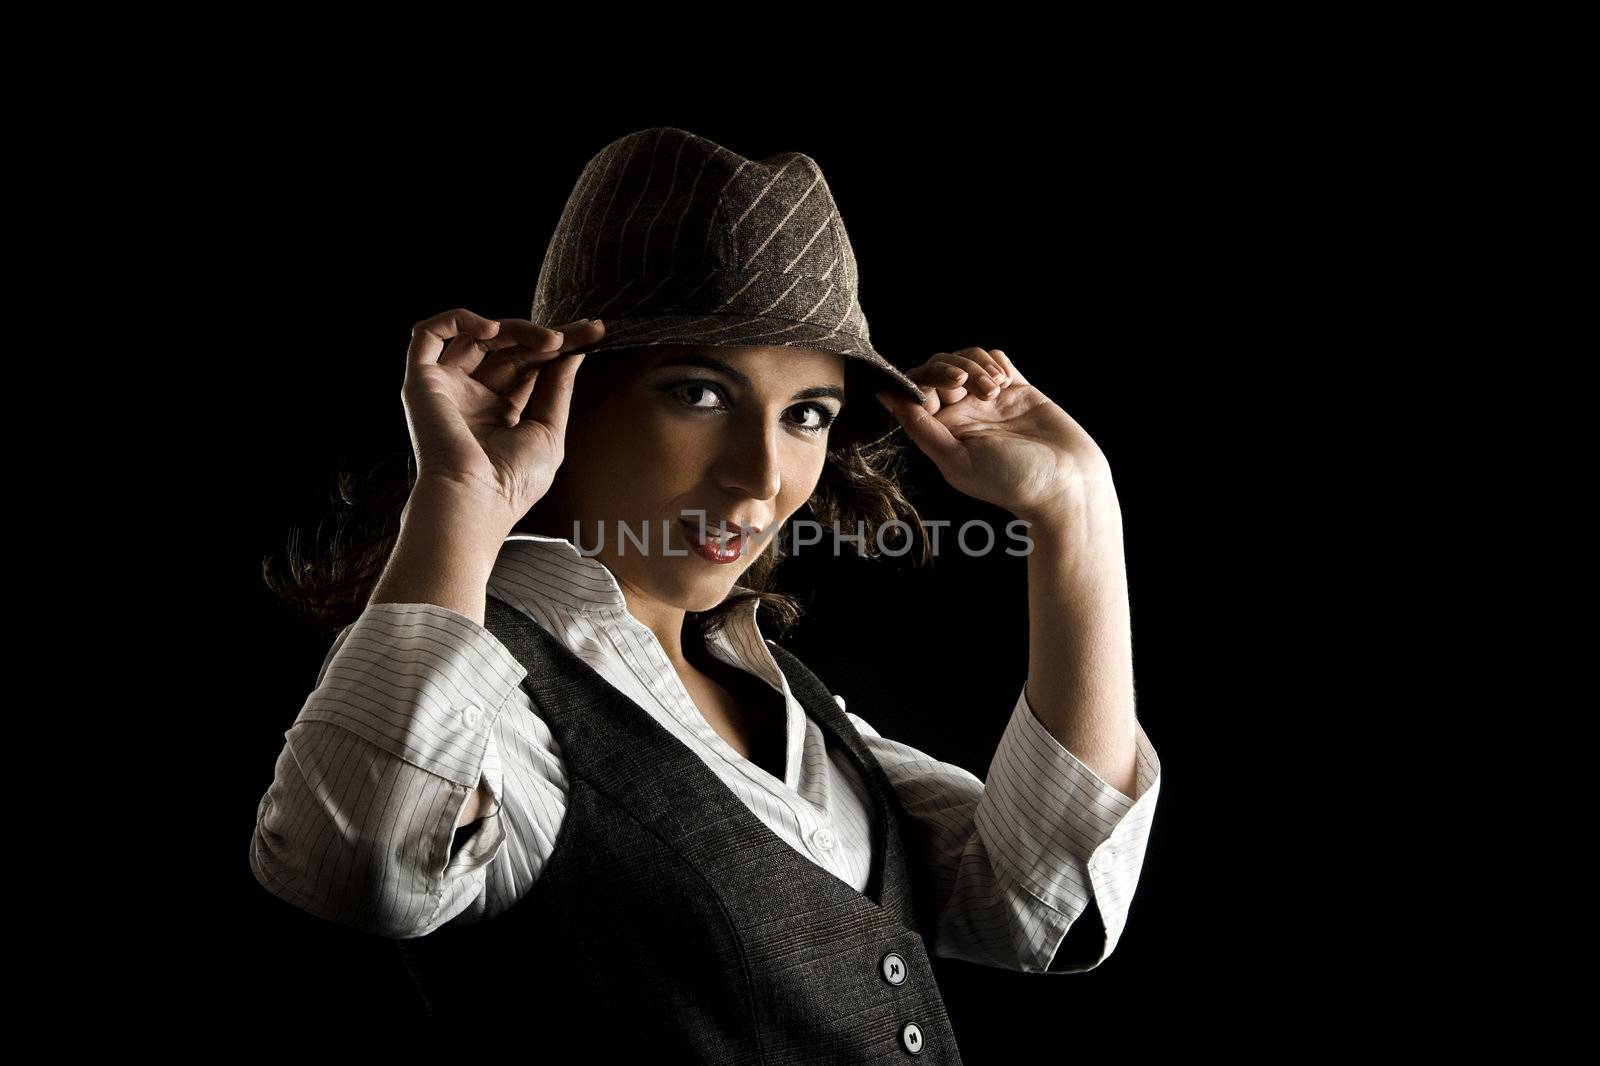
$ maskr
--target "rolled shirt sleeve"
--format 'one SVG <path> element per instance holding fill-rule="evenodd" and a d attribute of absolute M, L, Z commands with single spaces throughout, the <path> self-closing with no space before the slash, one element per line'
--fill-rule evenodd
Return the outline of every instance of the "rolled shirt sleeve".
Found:
<path fill-rule="evenodd" d="M 1029 704 L 1024 686 L 990 768 L 983 801 L 978 806 L 975 822 L 1003 881 L 1019 906 L 1018 923 L 1040 923 L 1040 933 L 1024 938 L 1023 949 L 1036 952 L 1025 969 L 1031 972 L 1070 973 L 1094 969 L 1113 951 L 1122 934 L 1143 865 L 1160 785 L 1160 760 L 1142 725 L 1136 722 L 1136 796 L 1130 797 L 1105 782 L 1050 733 Z M 1077 958 L 1054 958 L 1068 930 L 1094 900 L 1105 939 Z M 1028 906 L 1019 889 L 1044 907 Z"/>
<path fill-rule="evenodd" d="M 395 938 L 426 935 L 463 911 L 483 890 L 486 868 L 503 849 L 507 835 L 501 817 L 503 776 L 495 734 L 499 719 L 527 671 L 493 635 L 470 618 L 435 604 L 371 604 L 334 642 L 311 694 L 286 734 L 271 785 L 259 803 L 250 856 L 251 869 L 261 886 L 293 905 L 339 924 Z M 466 802 L 482 782 L 493 793 L 494 802 L 458 848 L 456 823 Z"/>
<path fill-rule="evenodd" d="M 1122 933 L 1142 865 L 1159 784 L 1160 762 L 1141 725 L 1138 732 L 1137 796 L 1131 798 L 1107 784 L 1050 734 L 1028 704 L 1024 685 L 984 782 L 959 765 L 942 762 L 909 746 L 886 738 L 854 713 L 848 715 L 884 769 L 913 824 L 921 830 L 919 850 L 937 902 L 937 926 L 929 949 L 939 956 L 1028 973 L 1073 973 L 1095 968 L 1111 953 Z M 1058 953 L 1069 931 L 1093 899 L 1105 931 L 1084 954 Z"/>

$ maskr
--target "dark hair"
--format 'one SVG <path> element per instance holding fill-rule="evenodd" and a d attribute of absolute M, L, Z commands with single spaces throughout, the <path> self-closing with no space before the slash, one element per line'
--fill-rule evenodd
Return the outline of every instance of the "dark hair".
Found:
<path fill-rule="evenodd" d="M 282 552 L 262 559 L 262 577 L 269 590 L 304 624 L 332 633 L 359 617 L 385 567 L 399 532 L 401 515 L 418 473 L 409 443 L 402 450 L 383 456 L 364 471 L 342 470 L 336 475 L 330 511 L 320 519 L 307 544 L 298 525 L 290 528 Z M 907 453 L 902 431 L 870 444 L 848 441 L 830 445 L 818 484 L 806 505 L 825 528 L 837 521 L 842 532 L 866 531 L 861 541 L 848 537 L 862 556 L 877 557 L 878 529 L 898 519 L 914 529 L 923 550 L 911 555 L 917 566 L 926 566 L 931 557 L 926 530 L 919 515 L 900 487 Z M 731 612 L 755 598 L 768 610 L 773 631 L 781 635 L 797 622 L 802 611 L 798 600 L 775 589 L 774 574 L 788 553 L 789 529 L 785 526 L 745 572 L 721 605 L 693 615 L 703 639 L 725 624 Z M 514 528 L 518 531 L 563 536 L 555 516 L 564 466 L 547 493 Z"/>

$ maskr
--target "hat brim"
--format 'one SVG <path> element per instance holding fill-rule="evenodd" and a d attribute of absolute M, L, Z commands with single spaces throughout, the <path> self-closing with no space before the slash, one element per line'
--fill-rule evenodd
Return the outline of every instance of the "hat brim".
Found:
<path fill-rule="evenodd" d="M 652 314 L 603 319 L 605 332 L 601 340 L 582 349 L 591 354 L 614 349 L 661 345 L 806 347 L 847 356 L 845 408 L 829 432 L 829 445 L 877 443 L 899 428 L 898 420 L 875 398 L 875 392 L 887 388 L 921 405 L 927 396 L 917 384 L 859 336 L 828 328 L 826 324 L 760 316 L 696 314 Z"/>

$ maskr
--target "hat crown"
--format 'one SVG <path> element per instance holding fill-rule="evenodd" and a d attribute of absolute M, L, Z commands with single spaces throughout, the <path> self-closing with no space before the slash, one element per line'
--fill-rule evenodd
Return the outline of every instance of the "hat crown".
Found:
<path fill-rule="evenodd" d="M 793 150 L 754 160 L 681 128 L 666 126 L 634 131 L 607 144 L 585 165 L 552 235 L 536 286 L 532 319 L 546 324 L 593 316 L 608 321 L 607 342 L 627 343 L 629 323 L 649 321 L 657 334 L 677 316 L 726 318 L 726 324 L 695 336 L 706 344 L 784 343 L 770 336 L 775 320 L 798 323 L 795 344 L 821 329 L 839 338 L 831 347 L 854 354 L 874 354 L 859 298 L 855 256 L 831 191 L 815 159 Z"/>

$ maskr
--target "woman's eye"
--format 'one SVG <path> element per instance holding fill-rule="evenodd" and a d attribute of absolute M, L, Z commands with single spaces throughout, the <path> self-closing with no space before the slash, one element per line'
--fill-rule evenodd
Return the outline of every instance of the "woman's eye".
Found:
<path fill-rule="evenodd" d="M 685 406 L 694 409 L 708 411 L 723 411 L 728 409 L 721 385 L 714 382 L 700 380 L 675 382 L 667 386 L 668 391 Z M 791 409 L 791 417 L 798 428 L 808 433 L 819 434 L 830 426 L 838 416 L 823 404 L 807 403 Z"/>
<path fill-rule="evenodd" d="M 798 417 L 801 428 L 815 432 L 819 432 L 827 428 L 834 420 L 836 416 L 826 407 L 816 404 L 807 404 L 795 409 L 799 412 Z"/>
<path fill-rule="evenodd" d="M 719 409 L 721 405 L 719 401 L 719 392 L 708 383 L 691 382 L 676 386 L 674 390 L 679 397 L 683 398 L 686 406 L 710 410 Z M 709 403 L 705 402 L 708 398 L 713 402 Z"/>

